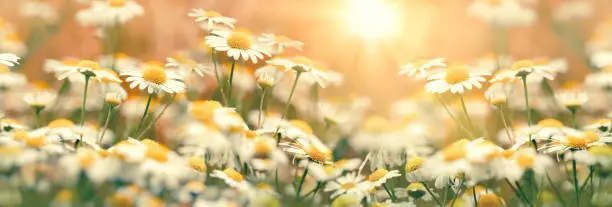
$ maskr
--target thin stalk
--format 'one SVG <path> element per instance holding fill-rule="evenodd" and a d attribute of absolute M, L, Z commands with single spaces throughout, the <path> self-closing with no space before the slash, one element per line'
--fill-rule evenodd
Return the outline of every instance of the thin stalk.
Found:
<path fill-rule="evenodd" d="M 40 115 L 41 111 L 45 108 L 41 107 L 36 107 L 34 108 L 35 112 L 35 126 L 36 128 L 40 127 Z"/>
<path fill-rule="evenodd" d="M 390 197 L 393 202 L 395 202 L 396 198 L 395 200 L 395 196 L 393 196 L 393 195 L 384 182 L 382 185 L 385 190 Z"/>
<path fill-rule="evenodd" d="M 438 205 L 443 206 L 443 202 L 442 204 L 441 201 L 435 196 L 431 190 L 427 185 L 426 183 L 423 183 L 424 186 L 427 191 L 433 198 Z"/>
<path fill-rule="evenodd" d="M 472 192 L 474 201 L 474 206 L 477 207 L 478 205 L 478 200 L 476 196 L 476 191 L 475 187 L 477 186 L 473 186 L 472 188 Z"/>
<path fill-rule="evenodd" d="M 108 110 L 106 116 L 104 125 L 102 129 L 100 130 L 102 130 L 98 139 L 98 144 L 101 145 L 102 141 L 109 123 L 111 118 L 113 108 L 114 107 L 109 104 L 108 106 Z"/>
<path fill-rule="evenodd" d="M 152 93 L 151 93 L 148 98 L 145 108 L 144 112 L 140 120 L 139 126 L 138 127 L 136 131 L 136 133 L 139 133 L 142 127 L 146 116 L 147 116 L 150 105 L 151 102 L 154 94 Z"/>
<path fill-rule="evenodd" d="M 509 126 L 507 121 L 506 120 L 505 116 L 504 111 L 501 105 L 498 108 L 498 109 L 500 113 L 501 118 L 504 125 L 505 131 L 509 141 L 510 141 L 511 145 L 514 145 L 514 140 L 513 136 L 511 132 L 511 128 Z"/>
<path fill-rule="evenodd" d="M 298 82 L 301 75 L 301 72 L 297 72 L 295 79 L 293 84 L 288 98 L 286 102 L 286 105 L 282 115 L 281 116 L 281 120 L 284 120 L 286 117 L 290 107 L 292 98 L 296 88 Z M 278 136 L 277 135 L 280 129 L 280 126 L 278 126 L 274 134 L 274 136 L 277 136 L 277 144 L 278 143 L 280 142 L 280 136 Z"/>
<path fill-rule="evenodd" d="M 211 48 L 211 58 L 214 66 L 214 70 L 217 83 L 217 86 L 221 95 L 223 104 L 228 104 L 227 100 L 226 95 L 223 88 L 224 88 L 221 84 L 221 79 L 218 70 L 215 56 L 216 54 L 214 48 Z"/>
<path fill-rule="evenodd" d="M 516 184 L 519 193 L 525 198 L 528 203 L 529 206 L 532 206 L 530 200 L 529 202 L 529 198 L 523 190 L 518 181 L 515 181 L 515 186 Z"/>
<path fill-rule="evenodd" d="M 236 60 L 233 60 L 232 62 L 230 74 L 229 80 L 228 91 L 228 101 L 229 101 L 228 105 L 233 106 L 232 101 L 233 82 L 234 71 L 235 71 Z"/>
<path fill-rule="evenodd" d="M 156 121 L 160 119 L 163 114 L 164 114 L 167 109 L 173 102 L 176 97 L 177 94 L 175 92 L 171 98 L 171 99 L 162 109 L 159 114 L 155 117 L 154 118 L 144 129 L 140 134 L 136 137 L 137 139 L 144 135 L 156 122 Z"/>
<path fill-rule="evenodd" d="M 473 133 L 477 133 L 472 121 L 467 110 L 464 99 L 462 94 L 459 94 L 461 105 L 464 113 L 468 122 L 470 128 Z M 473 137 L 471 138 L 476 138 L 474 137 Z"/>
<path fill-rule="evenodd" d="M 546 178 L 550 185 L 553 190 L 553 191 L 557 197 L 563 204 L 563 206 L 567 206 L 566 202 L 564 200 L 562 195 L 558 189 L 556 187 L 552 181 L 548 173 L 545 173 Z"/>
<path fill-rule="evenodd" d="M 580 206 L 580 190 L 577 175 L 577 169 L 576 165 L 577 165 L 575 160 L 572 160 L 573 179 L 574 181 L 574 190 L 576 201 L 576 206 Z"/>
<path fill-rule="evenodd" d="M 258 122 L 258 128 L 261 128 L 261 126 L 264 114 L 263 111 L 264 100 L 266 95 L 266 88 L 262 88 L 262 91 L 260 99 L 259 108 Z"/>
<path fill-rule="evenodd" d="M 528 94 L 527 83 L 526 76 L 522 76 L 522 81 L 524 89 L 524 91 L 525 107 L 527 118 L 528 127 L 529 126 L 531 126 L 531 112 L 529 102 L 529 98 Z"/>
<path fill-rule="evenodd" d="M 472 133 L 468 130 L 466 128 L 461 121 L 458 120 L 453 114 L 448 107 L 442 100 L 439 96 L 436 95 L 436 97 L 438 101 L 443 107 L 447 113 L 458 125 L 461 130 L 462 130 L 471 137 L 474 137 Z"/>
<path fill-rule="evenodd" d="M 277 192 L 280 191 L 280 187 L 278 177 L 278 165 L 275 170 L 275 185 Z"/>
<path fill-rule="evenodd" d="M 572 108 L 570 109 L 571 113 L 572 127 L 576 129 L 578 128 L 577 119 L 577 110 L 576 108 Z"/>
<path fill-rule="evenodd" d="M 296 194 L 296 200 L 299 200 L 300 198 L 300 193 L 304 182 L 308 172 L 308 165 L 306 165 L 306 167 L 304 171 L 300 180 L 300 182 L 297 189 Z"/>
<path fill-rule="evenodd" d="M 530 202 L 529 202 L 528 198 L 524 198 L 520 192 L 515 188 L 514 187 L 508 179 L 505 179 L 507 184 L 511 188 L 514 193 L 521 201 L 522 202 L 529 206 L 531 206 Z"/>
<path fill-rule="evenodd" d="M 85 83 L 83 99 L 82 103 L 81 114 L 80 126 L 84 126 L 85 116 L 86 107 L 87 95 L 88 87 L 91 76 L 87 75 L 85 75 Z"/>

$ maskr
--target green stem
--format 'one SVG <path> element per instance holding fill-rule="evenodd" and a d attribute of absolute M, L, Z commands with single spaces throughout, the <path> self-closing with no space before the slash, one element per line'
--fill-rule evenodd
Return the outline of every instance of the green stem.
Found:
<path fill-rule="evenodd" d="M 501 117 L 505 130 L 507 136 L 509 141 L 510 141 L 511 145 L 514 145 L 514 140 L 511 131 L 511 129 L 507 121 L 506 120 L 503 110 L 502 106 L 501 104 L 498 108 L 498 109 L 500 113 Z"/>
<path fill-rule="evenodd" d="M 278 165 L 275 170 L 275 186 L 278 193 L 280 191 L 280 187 L 278 177 Z"/>
<path fill-rule="evenodd" d="M 427 184 L 423 182 L 423 184 L 428 193 L 432 196 L 435 201 L 439 206 L 443 206 L 443 202 L 442 204 L 441 201 L 435 196 L 431 190 L 427 185 Z"/>
<path fill-rule="evenodd" d="M 564 200 L 562 195 L 558 189 L 556 187 L 552 181 L 548 173 L 545 173 L 546 178 L 550 185 L 553 190 L 553 191 L 557 197 L 563 204 L 563 206 L 567 206 Z"/>
<path fill-rule="evenodd" d="M 300 193 L 304 182 L 308 172 L 308 165 L 306 165 L 306 167 L 304 171 L 300 180 L 300 182 L 297 189 L 296 194 L 296 200 L 299 200 L 300 198 Z"/>
<path fill-rule="evenodd" d="M 150 94 L 149 94 L 145 108 L 144 112 L 140 120 L 139 126 L 138 127 L 136 131 L 136 133 L 137 135 L 140 131 L 142 127 L 146 116 L 147 116 L 150 105 L 151 102 L 154 94 L 152 93 Z"/>
<path fill-rule="evenodd" d="M 218 70 L 215 55 L 216 57 L 216 54 L 214 48 L 211 48 L 211 56 L 212 62 L 214 66 L 214 70 L 217 83 L 217 86 L 221 95 L 223 104 L 228 104 L 226 96 L 223 88 L 224 88 L 221 84 L 221 79 Z"/>
<path fill-rule="evenodd" d="M 461 121 L 458 120 L 453 114 L 450 110 L 449 108 L 437 94 L 436 97 L 438 101 L 443 107 L 449 116 L 458 124 L 459 128 L 471 137 L 474 137 L 472 133 L 468 130 L 466 128 Z"/>
<path fill-rule="evenodd" d="M 474 126 L 472 121 L 467 110 L 464 99 L 462 94 L 459 94 L 461 105 L 464 113 L 468 122 L 470 128 L 472 132 L 476 134 L 477 133 Z M 474 137 L 473 137 L 471 138 L 476 138 Z"/>
<path fill-rule="evenodd" d="M 396 199 L 395 198 L 391 192 L 386 185 L 386 183 L 383 183 L 382 185 L 385 190 L 388 194 L 393 202 L 395 202 Z"/>
<path fill-rule="evenodd" d="M 505 180 L 508 185 L 513 191 L 516 196 L 522 201 L 520 202 L 524 202 L 526 205 L 531 206 L 530 202 L 529 202 L 528 198 L 524 197 L 523 197 L 522 193 L 521 193 L 515 188 L 514 187 L 508 179 L 505 179 Z"/>
<path fill-rule="evenodd" d="M 227 103 L 231 106 L 233 106 L 232 102 L 233 80 L 234 73 L 235 69 L 236 60 L 233 60 L 232 62 L 230 74 L 229 80 L 228 91 L 228 99 L 229 103 Z"/>
<path fill-rule="evenodd" d="M 41 111 L 45 108 L 43 107 L 35 107 L 35 119 L 36 117 L 35 122 L 35 126 L 36 128 L 40 127 L 40 115 Z"/>
<path fill-rule="evenodd" d="M 285 108 L 282 115 L 281 116 L 281 120 L 284 120 L 286 117 L 290 107 L 292 98 L 296 88 L 298 82 L 301 75 L 301 72 L 297 72 L 295 79 L 290 92 L 288 99 L 287 99 Z M 278 143 L 280 142 L 280 136 L 278 136 L 277 135 L 280 129 L 280 126 L 278 126 L 274 134 L 274 136 L 277 136 L 277 144 Z"/>
<path fill-rule="evenodd" d="M 472 188 L 472 192 L 474 201 L 474 206 L 477 207 L 478 205 L 478 200 L 476 196 L 476 191 L 475 187 L 477 186 L 473 186 Z"/>
<path fill-rule="evenodd" d="M 105 134 L 106 130 L 111 118 L 113 108 L 114 107 L 109 104 L 108 105 L 108 109 L 103 128 L 100 130 L 102 130 L 98 139 L 98 144 L 101 145 L 102 143 L 103 138 Z"/>
<path fill-rule="evenodd" d="M 521 77 L 524 89 L 524 91 L 525 107 L 527 118 L 528 127 L 529 126 L 531 126 L 531 112 L 530 108 L 528 92 L 527 83 L 527 76 L 525 75 Z"/>
<path fill-rule="evenodd" d="M 91 77 L 92 76 L 86 75 L 85 76 L 85 84 L 83 98 L 81 111 L 81 115 L 80 126 L 84 126 L 85 118 L 86 106 L 87 96 L 89 81 Z"/>
<path fill-rule="evenodd" d="M 258 122 L 258 128 L 261 128 L 261 126 L 264 114 L 263 111 L 264 100 L 266 95 L 266 88 L 262 88 L 262 93 L 261 93 L 259 109 Z"/>
<path fill-rule="evenodd" d="M 578 129 L 577 118 L 577 109 L 575 108 L 570 108 L 571 113 L 572 125 L 573 128 Z"/>
<path fill-rule="evenodd" d="M 140 133 L 136 138 L 138 139 L 142 136 L 155 124 L 157 120 L 159 120 L 169 106 L 171 105 L 175 98 L 177 94 L 175 92 L 171 98 L 171 99 L 162 109 L 159 114 L 155 117 L 154 118 Z"/>
<path fill-rule="evenodd" d="M 575 160 L 572 160 L 572 168 L 573 172 L 574 188 L 575 188 L 574 191 L 576 199 L 576 206 L 580 206 L 580 190 L 577 175 L 577 169 L 576 165 L 577 165 Z"/>

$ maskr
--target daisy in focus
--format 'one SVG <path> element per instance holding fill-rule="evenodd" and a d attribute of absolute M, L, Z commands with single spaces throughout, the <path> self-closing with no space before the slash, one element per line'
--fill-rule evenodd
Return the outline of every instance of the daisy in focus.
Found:
<path fill-rule="evenodd" d="M 215 50 L 215 51 L 224 52 L 235 61 L 237 61 L 241 59 L 245 61 L 249 61 L 256 63 L 260 60 L 264 59 L 264 55 L 267 56 L 271 56 L 269 54 L 255 44 L 252 37 L 247 33 L 240 31 L 223 31 L 218 30 L 210 32 L 212 33 L 206 37 L 206 44 Z"/>
<path fill-rule="evenodd" d="M 470 73 L 468 66 L 462 65 L 456 65 L 448 68 L 443 72 L 428 77 L 428 82 L 425 86 L 425 89 L 427 92 L 440 94 L 444 93 L 449 92 L 456 94 L 461 94 L 474 88 L 482 88 L 482 82 L 486 82 L 485 76 L 490 75 L 487 73 L 480 73 L 482 72 L 474 73 Z"/>
<path fill-rule="evenodd" d="M 182 80 L 182 77 L 171 72 L 165 71 L 163 67 L 153 64 L 144 64 L 141 70 L 138 70 L 126 72 L 119 74 L 122 76 L 127 76 L 126 81 L 130 82 L 130 88 L 137 88 L 140 90 L 145 90 L 150 94 L 162 92 L 171 93 L 182 93 L 185 89 L 186 86 Z"/>

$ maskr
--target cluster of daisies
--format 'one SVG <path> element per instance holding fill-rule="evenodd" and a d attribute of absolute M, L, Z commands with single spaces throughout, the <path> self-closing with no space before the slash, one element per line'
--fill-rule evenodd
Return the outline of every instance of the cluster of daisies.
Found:
<path fill-rule="evenodd" d="M 609 105 L 612 69 L 612 41 L 603 36 L 588 43 L 585 49 L 595 71 L 588 74 L 584 81 L 559 81 L 571 69 L 565 59 L 543 57 L 519 59 L 497 52 L 467 63 L 452 62 L 442 58 L 417 60 L 402 67 L 399 74 L 410 77 L 416 86 L 414 94 L 390 104 L 388 115 L 371 113 L 369 98 L 359 95 L 323 96 L 325 88 L 342 86 L 344 77 L 322 63 L 296 54 L 305 44 L 285 36 L 268 33 L 258 34 L 237 26 L 237 20 L 211 10 L 195 9 L 187 14 L 206 33 L 198 46 L 169 55 L 165 60 L 142 60 L 117 50 L 118 27 L 144 13 L 143 8 L 134 0 L 95 0 L 80 2 L 86 5 L 75 16 L 82 25 L 98 28 L 95 35 L 105 44 L 104 55 L 91 58 L 62 57 L 46 59 L 41 72 L 50 74 L 42 80 L 30 80 L 18 70 L 25 52 L 7 50 L 0 54 L 0 104 L 0 206 L 335 206 L 610 206 L 612 161 L 612 122 Z M 476 0 L 468 11 L 495 26 L 527 25 L 536 15 L 529 5 L 517 0 Z M 596 32 L 604 34 L 612 31 L 606 23 Z M 581 18 L 580 13 L 566 7 L 565 12 Z"/>

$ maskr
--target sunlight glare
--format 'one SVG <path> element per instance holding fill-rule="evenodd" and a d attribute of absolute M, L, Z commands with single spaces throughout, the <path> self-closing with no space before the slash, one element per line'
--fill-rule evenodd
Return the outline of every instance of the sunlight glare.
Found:
<path fill-rule="evenodd" d="M 356 34 L 368 39 L 373 39 L 392 35 L 397 33 L 398 20 L 398 16 L 395 10 L 384 0 L 348 0 L 348 14 L 346 18 L 349 28 L 352 33 Z"/>

